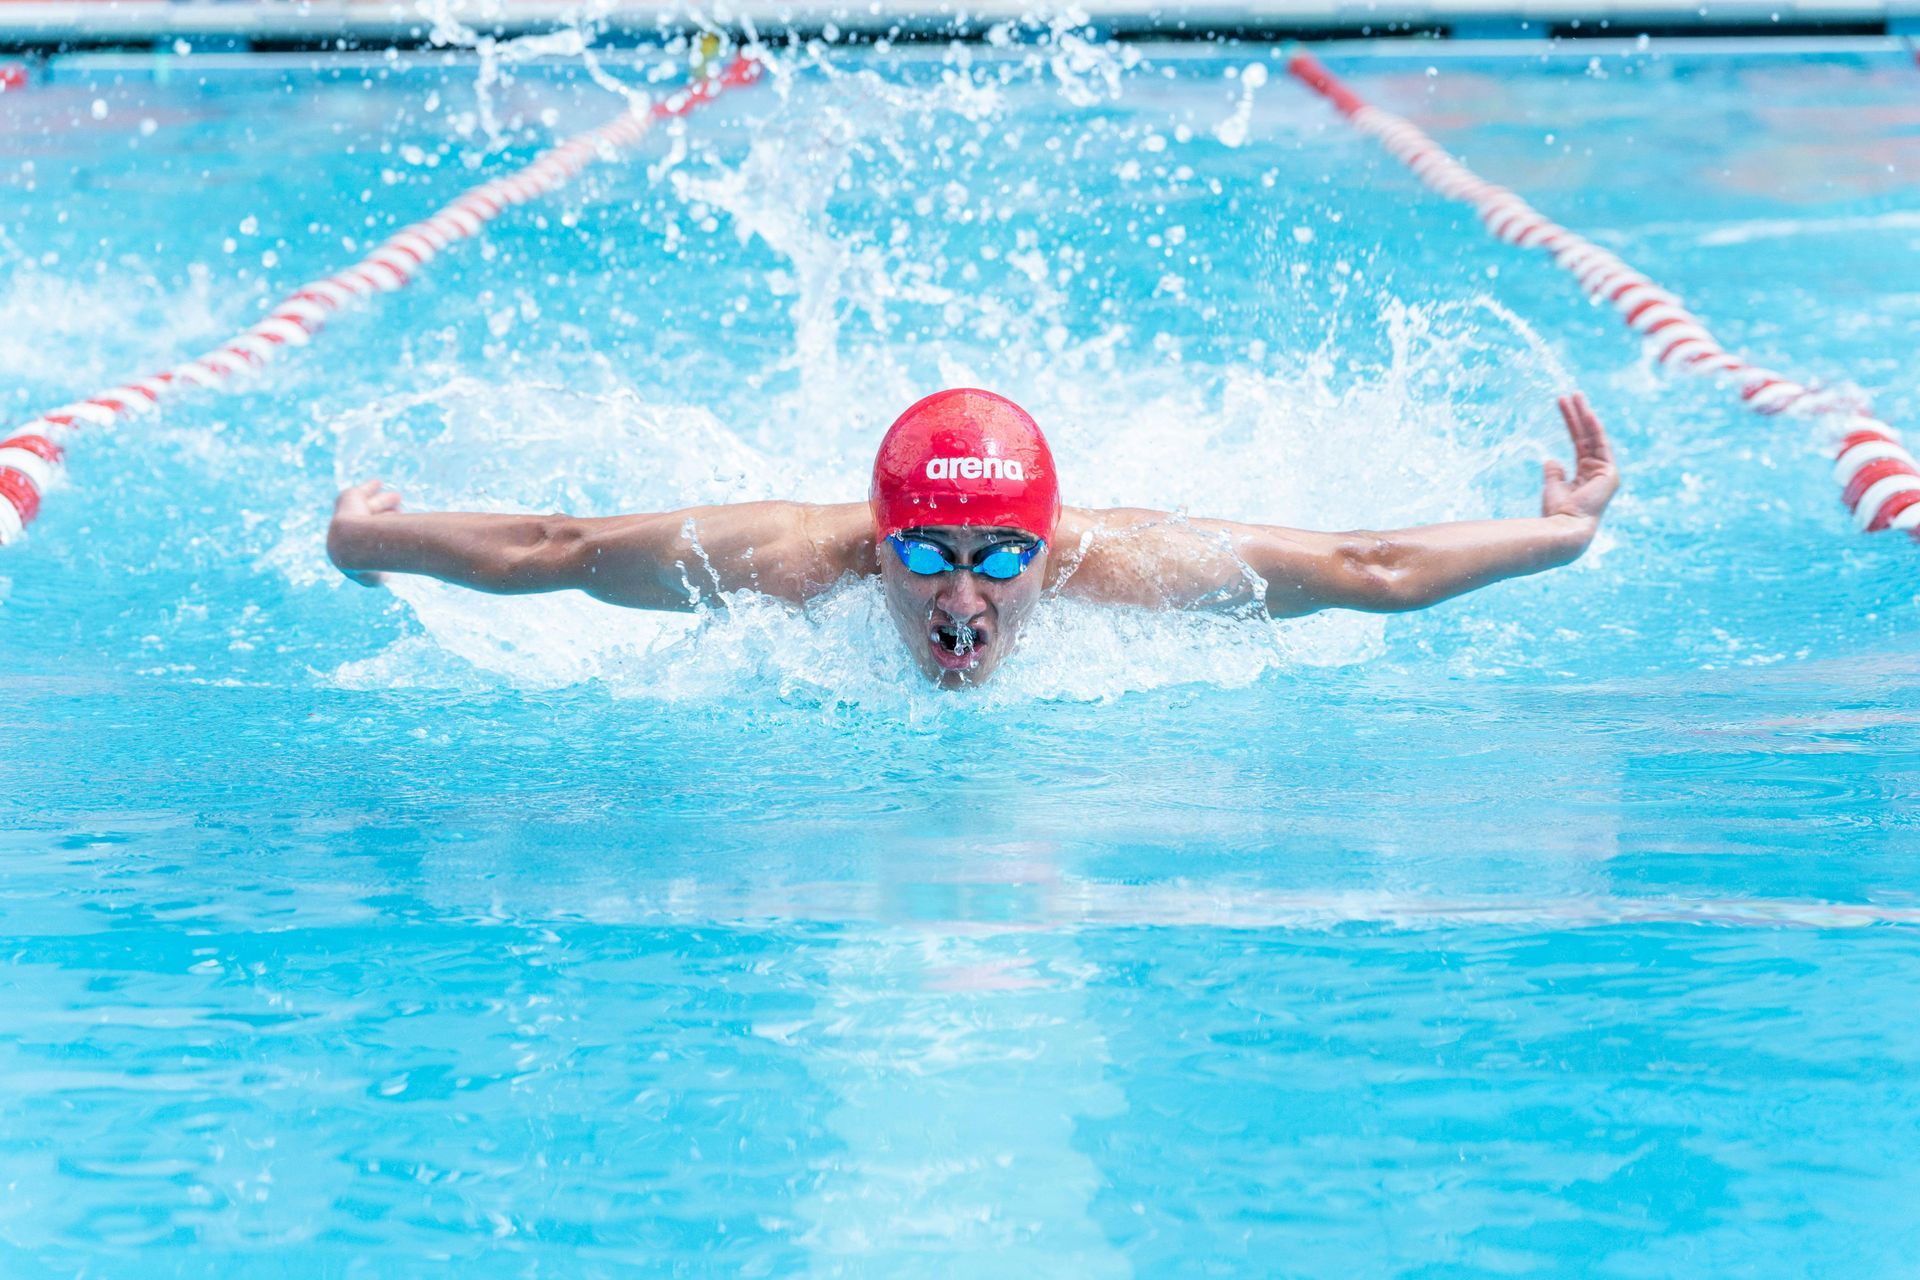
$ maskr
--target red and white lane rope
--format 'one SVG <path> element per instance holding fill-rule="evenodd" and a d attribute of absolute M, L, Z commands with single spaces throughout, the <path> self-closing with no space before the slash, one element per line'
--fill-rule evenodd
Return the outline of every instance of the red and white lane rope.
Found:
<path fill-rule="evenodd" d="M 38 513 L 43 493 L 57 476 L 65 437 L 81 427 L 107 427 L 124 418 L 152 413 L 163 399 L 188 388 L 220 386 L 265 366 L 312 339 L 332 314 L 363 298 L 404 287 L 440 252 L 475 234 L 505 210 L 558 188 L 596 159 L 613 159 L 622 148 L 635 144 L 661 119 L 684 115 L 729 88 L 750 84 L 762 74 L 760 64 L 742 55 L 714 75 L 657 102 L 644 114 L 629 113 L 562 141 L 516 171 L 470 189 L 426 219 L 401 229 L 352 267 L 302 287 L 278 303 L 266 318 L 204 355 L 151 376 L 48 411 L 0 439 L 0 545 L 17 538 Z"/>
<path fill-rule="evenodd" d="M 1288 71 L 1333 104 L 1360 131 L 1373 135 L 1435 192 L 1473 206 L 1490 232 L 1505 242 L 1549 251 L 1558 265 L 1573 274 L 1590 297 L 1610 303 L 1630 328 L 1658 346 L 1654 356 L 1661 364 L 1719 380 L 1756 412 L 1836 416 L 1842 425 L 1834 476 L 1860 530 L 1903 529 L 1920 539 L 1920 465 L 1902 444 L 1898 433 L 1854 399 L 1804 385 L 1725 350 L 1679 300 L 1613 254 L 1541 215 L 1512 191 L 1480 179 L 1407 120 L 1369 105 L 1310 55 L 1296 52 L 1289 60 Z"/>

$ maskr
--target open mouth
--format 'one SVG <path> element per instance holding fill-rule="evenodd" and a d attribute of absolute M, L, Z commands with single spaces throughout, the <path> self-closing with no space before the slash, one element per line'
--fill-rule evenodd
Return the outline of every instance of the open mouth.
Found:
<path fill-rule="evenodd" d="M 985 629 L 966 624 L 952 622 L 933 625 L 930 630 L 930 647 L 936 661 L 943 670 L 959 672 L 977 666 L 990 637 Z"/>

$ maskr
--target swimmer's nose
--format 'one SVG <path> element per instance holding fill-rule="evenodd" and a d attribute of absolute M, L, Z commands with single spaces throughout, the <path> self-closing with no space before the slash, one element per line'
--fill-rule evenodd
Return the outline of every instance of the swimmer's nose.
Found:
<path fill-rule="evenodd" d="M 972 622 L 987 609 L 988 603 L 978 584 L 975 574 L 968 572 L 957 572 L 947 575 L 954 580 L 943 585 L 935 600 L 936 607 L 956 622 Z"/>

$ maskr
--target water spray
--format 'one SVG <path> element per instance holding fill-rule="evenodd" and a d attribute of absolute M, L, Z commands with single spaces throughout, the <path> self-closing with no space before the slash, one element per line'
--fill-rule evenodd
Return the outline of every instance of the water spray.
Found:
<path fill-rule="evenodd" d="M 1901 442 L 1900 434 L 1850 394 L 1798 382 L 1724 349 L 1679 299 L 1612 253 L 1542 215 L 1512 191 L 1481 179 L 1406 119 L 1371 106 L 1316 59 L 1296 48 L 1288 54 L 1288 72 L 1326 99 L 1358 130 L 1375 137 L 1433 191 L 1472 206 L 1489 232 L 1509 244 L 1546 250 L 1558 266 L 1574 275 L 1589 298 L 1612 305 L 1626 325 L 1647 340 L 1657 363 L 1708 378 L 1736 394 L 1746 408 L 1763 415 L 1791 414 L 1838 422 L 1834 476 L 1858 528 L 1866 533 L 1901 528 L 1920 541 L 1920 465 Z"/>
<path fill-rule="evenodd" d="M 468 190 L 428 218 L 404 227 L 351 267 L 305 285 L 280 301 L 267 317 L 204 355 L 149 376 L 47 411 L 0 438 L 0 546 L 15 540 L 38 515 L 44 494 L 59 478 L 65 440 L 82 427 L 102 428 L 154 412 L 163 401 L 188 388 L 222 388 L 279 360 L 287 351 L 309 344 L 333 314 L 356 302 L 406 287 L 439 253 L 476 234 L 508 209 L 556 190 L 596 160 L 614 160 L 642 140 L 659 120 L 684 116 L 729 89 L 753 84 L 761 75 L 761 63 L 742 55 L 721 66 L 718 38 L 703 39 L 693 81 L 642 111 L 631 109 L 598 126 L 567 138 L 516 170 Z"/>

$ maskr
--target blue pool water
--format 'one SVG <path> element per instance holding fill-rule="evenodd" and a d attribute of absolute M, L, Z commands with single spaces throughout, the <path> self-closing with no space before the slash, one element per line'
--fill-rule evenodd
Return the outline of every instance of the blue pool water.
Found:
<path fill-rule="evenodd" d="M 1282 75 L 1265 47 L 1120 49 L 1055 38 L 999 49 L 784 52 L 772 79 L 494 227 L 252 386 L 76 445 L 70 484 L 0 567 L 7 682 L 0 703 L 0 1271 L 10 1276 L 410 1275 L 445 1257 L 479 1275 L 1903 1274 L 1920 1242 L 1920 855 L 1914 547 L 1848 531 L 1814 423 L 1754 418 L 1708 386 L 1665 376 L 1543 259 L 1496 243 Z M 753 600 L 689 621 L 403 584 L 391 595 L 341 583 L 320 545 L 337 487 L 379 474 L 421 506 L 614 512 L 736 497 L 857 498 L 878 431 L 931 386 L 993 385 L 1030 406 L 1052 435 L 1073 503 L 1134 503 L 1329 528 L 1528 512 L 1567 382 L 1584 387 L 1617 437 L 1627 483 L 1599 545 L 1580 565 L 1399 619 L 1334 616 L 1276 625 L 1054 607 L 981 697 L 923 688 L 866 588 L 848 588 L 802 618 Z M 620 105 L 574 61 L 520 66 L 479 111 L 474 64 L 419 57 L 345 70 L 75 61 L 0 105 L 0 405 L 9 421 L 199 350 L 464 187 Z M 1709 58 L 1651 51 L 1529 59 L 1328 55 L 1358 90 L 1685 296 L 1728 345 L 1792 373 L 1856 384 L 1896 426 L 1920 420 L 1909 364 L 1920 295 L 1920 73 L 1891 53 Z M 663 60 L 645 54 L 604 68 L 636 84 Z"/>

